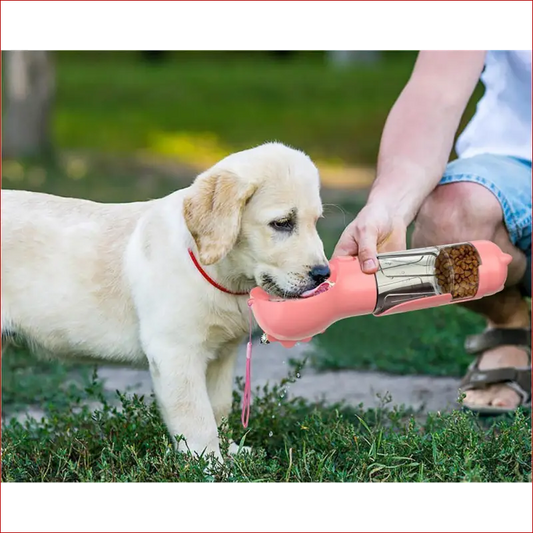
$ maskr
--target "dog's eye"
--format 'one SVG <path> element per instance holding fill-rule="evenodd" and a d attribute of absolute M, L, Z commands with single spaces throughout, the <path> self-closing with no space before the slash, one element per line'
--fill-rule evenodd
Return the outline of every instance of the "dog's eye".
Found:
<path fill-rule="evenodd" d="M 281 219 L 283 220 L 279 220 L 271 222 L 270 225 L 272 228 L 278 231 L 282 231 L 289 232 L 293 230 L 294 226 L 294 222 L 290 219 Z"/>

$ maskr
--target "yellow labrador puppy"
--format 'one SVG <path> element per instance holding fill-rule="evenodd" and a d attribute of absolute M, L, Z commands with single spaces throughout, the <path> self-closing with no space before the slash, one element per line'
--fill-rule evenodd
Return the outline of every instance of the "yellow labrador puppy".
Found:
<path fill-rule="evenodd" d="M 126 204 L 106 204 L 23 191 L 2 191 L 2 335 L 23 335 L 32 345 L 54 357 L 95 360 L 149 366 L 158 403 L 170 434 L 186 437 L 179 449 L 212 453 L 220 458 L 217 425 L 230 413 L 233 373 L 237 350 L 248 330 L 247 292 L 257 285 L 277 296 L 296 297 L 322 283 L 330 273 L 315 223 L 322 213 L 318 170 L 306 154 L 278 143 L 270 143 L 231 155 L 197 177 L 191 186 L 157 200 Z"/>

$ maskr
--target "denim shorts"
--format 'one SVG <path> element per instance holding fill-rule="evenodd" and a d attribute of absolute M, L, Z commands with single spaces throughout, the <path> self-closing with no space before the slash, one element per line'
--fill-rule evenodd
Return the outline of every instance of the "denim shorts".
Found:
<path fill-rule="evenodd" d="M 468 182 L 477 183 L 485 187 L 493 193 L 502 207 L 504 223 L 509 233 L 510 239 L 513 244 L 524 252 L 527 258 L 527 267 L 521 286 L 522 292 L 531 297 L 531 246 L 532 224 L 532 188 L 531 184 L 532 168 L 532 162 L 508 156 L 489 154 L 482 154 L 468 158 L 453 160 L 447 167 L 439 185 L 461 182 Z"/>

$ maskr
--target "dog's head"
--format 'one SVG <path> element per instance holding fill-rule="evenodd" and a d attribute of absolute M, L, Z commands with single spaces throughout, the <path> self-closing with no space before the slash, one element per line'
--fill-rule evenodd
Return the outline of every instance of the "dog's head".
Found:
<path fill-rule="evenodd" d="M 184 217 L 188 228 L 197 246 L 200 261 L 205 265 L 211 265 L 225 259 L 236 275 L 252 280 L 269 293 L 286 298 L 296 297 L 322 283 L 330 274 L 322 243 L 316 229 L 316 224 L 323 211 L 319 191 L 319 175 L 315 166 L 306 154 L 278 143 L 269 143 L 259 147 L 230 155 L 197 178 L 184 201 Z"/>

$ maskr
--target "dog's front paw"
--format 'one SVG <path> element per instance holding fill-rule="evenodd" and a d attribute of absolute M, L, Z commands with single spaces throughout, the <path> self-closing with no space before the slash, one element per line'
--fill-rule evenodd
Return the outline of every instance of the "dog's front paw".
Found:
<path fill-rule="evenodd" d="M 229 447 L 228 451 L 230 455 L 235 455 L 245 453 L 250 453 L 252 452 L 252 448 L 248 446 L 240 446 L 236 443 L 232 441 L 231 441 L 229 445 Z"/>

